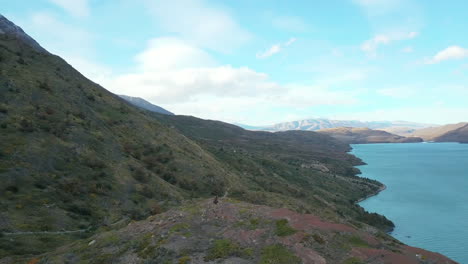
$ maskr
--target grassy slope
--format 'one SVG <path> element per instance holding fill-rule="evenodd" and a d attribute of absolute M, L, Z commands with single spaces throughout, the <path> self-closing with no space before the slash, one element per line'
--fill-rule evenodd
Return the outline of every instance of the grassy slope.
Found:
<path fill-rule="evenodd" d="M 351 149 L 348 144 L 343 143 L 328 136 L 309 131 L 292 131 L 271 133 L 267 132 L 249 131 L 223 122 L 206 120 L 185 116 L 171 116 L 152 114 L 157 118 L 168 125 L 177 129 L 183 134 L 197 142 L 222 162 L 229 165 L 230 170 L 242 176 L 242 180 L 247 182 L 248 189 L 242 190 L 231 190 L 230 195 L 237 198 L 254 203 L 280 207 L 288 207 L 300 212 L 314 213 L 332 221 L 359 220 L 385 229 L 392 228 L 392 223 L 374 214 L 367 214 L 358 206 L 353 203 L 360 198 L 375 192 L 380 188 L 381 184 L 375 181 L 354 176 L 359 171 L 352 166 L 362 162 L 354 156 L 345 153 Z M 325 170 L 321 169 L 321 165 L 326 166 Z"/>
<path fill-rule="evenodd" d="M 0 229 L 6 232 L 74 230 L 112 223 L 126 217 L 140 219 L 163 207 L 167 207 L 191 196 L 208 196 L 223 192 L 225 186 L 238 184 L 237 176 L 225 170 L 223 165 L 192 141 L 168 128 L 82 76 L 59 57 L 37 52 L 13 39 L 9 39 L 2 34 L 0 43 Z M 43 244 L 26 239 L 13 243 L 5 242 L 0 249 L 0 255 L 13 252 L 22 253 L 27 248 L 41 251 Z"/>
<path fill-rule="evenodd" d="M 8 235 L 0 236 L 0 257 L 13 254 L 38 253 L 91 233 L 100 226 L 108 225 L 127 218 L 140 219 L 170 207 L 185 199 L 223 194 L 229 189 L 229 195 L 248 201 L 276 206 L 285 206 L 300 211 L 314 212 L 327 218 L 343 221 L 360 219 L 387 226 L 388 222 L 376 216 L 365 214 L 352 202 L 375 191 L 381 185 L 376 182 L 355 177 L 352 165 L 359 161 L 345 153 L 349 147 L 328 137 L 310 132 L 292 132 L 276 133 L 252 132 L 222 123 L 183 117 L 159 120 L 176 128 L 163 125 L 151 115 L 132 106 L 85 78 L 59 57 L 37 52 L 14 39 L 0 35 L 0 231 L 7 233 L 26 231 L 52 231 L 90 229 L 87 233 L 57 235 L 14 236 Z M 327 166 L 328 172 L 309 168 L 311 163 Z"/>
<path fill-rule="evenodd" d="M 220 198 L 218 204 L 213 204 L 213 199 L 207 199 L 189 203 L 164 213 L 152 216 L 145 220 L 131 223 L 121 228 L 105 231 L 85 240 L 78 241 L 41 256 L 18 258 L 16 262 L 31 263 L 87 263 L 94 264 L 111 263 L 115 264 L 140 263 L 159 263 L 163 264 L 184 263 L 237 263 L 248 264 L 339 263 L 391 263 L 406 264 L 439 263 L 456 264 L 441 255 L 406 246 L 382 232 L 371 233 L 367 230 L 360 230 L 347 225 L 324 222 L 312 215 L 299 214 L 289 210 L 249 204 L 229 198 Z M 3 264 L 14 262 L 6 260 Z"/>

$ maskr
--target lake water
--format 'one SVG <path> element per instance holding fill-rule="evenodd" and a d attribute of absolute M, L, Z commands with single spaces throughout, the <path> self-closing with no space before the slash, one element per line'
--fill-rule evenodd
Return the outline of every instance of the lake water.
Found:
<path fill-rule="evenodd" d="M 380 144 L 352 145 L 353 149 L 352 153 L 368 164 L 358 167 L 362 172 L 361 176 L 378 180 L 386 185 L 387 189 L 379 194 L 360 203 L 367 211 L 381 213 L 394 222 L 396 226 L 392 234 L 397 239 L 409 245 L 414 246 L 441 253 L 461 263 L 468 264 L 468 144 L 448 143 L 416 143 L 414 144 Z"/>

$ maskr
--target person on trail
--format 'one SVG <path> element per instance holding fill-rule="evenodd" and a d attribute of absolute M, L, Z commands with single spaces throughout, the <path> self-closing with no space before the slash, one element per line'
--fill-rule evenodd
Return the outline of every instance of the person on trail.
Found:
<path fill-rule="evenodd" d="M 213 202 L 215 205 L 218 204 L 218 195 L 216 195 L 213 201 Z"/>

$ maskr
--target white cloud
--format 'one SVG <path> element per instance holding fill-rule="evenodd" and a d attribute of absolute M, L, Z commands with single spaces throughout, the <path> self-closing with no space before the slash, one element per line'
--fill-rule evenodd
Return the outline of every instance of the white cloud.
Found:
<path fill-rule="evenodd" d="M 137 55 L 136 59 L 143 71 L 158 71 L 194 67 L 212 66 L 216 63 L 208 53 L 176 38 L 170 37 L 163 37 L 151 40 L 150 39 L 147 49 L 141 53 Z"/>
<path fill-rule="evenodd" d="M 190 101 L 200 95 L 223 97 L 254 96 L 264 93 L 274 93 L 281 87 L 273 82 L 269 81 L 266 74 L 256 72 L 246 67 L 237 68 L 227 65 L 225 66 L 193 68 L 174 69 L 167 71 L 147 71 L 130 74 L 126 74 L 118 77 L 109 83 L 105 83 L 106 86 L 118 93 L 142 97 L 160 102 L 169 103 L 182 103 Z"/>
<path fill-rule="evenodd" d="M 273 109 L 284 108 L 300 109 L 321 105 L 352 104 L 356 102 L 354 92 L 337 92 L 330 90 L 328 86 L 324 84 L 303 85 L 293 84 L 282 84 L 272 81 L 267 74 L 255 71 L 247 67 L 236 67 L 218 64 L 201 49 L 175 38 L 158 38 L 150 41 L 147 48 L 135 57 L 137 63 L 134 73 L 118 75 L 108 79 L 101 84 L 115 93 L 141 97 L 164 107 L 178 114 L 195 115 L 204 118 L 215 119 L 234 122 L 261 123 L 270 123 L 282 118 L 275 113 Z M 197 63 L 186 59 L 195 57 L 202 57 Z M 179 56 L 177 50 L 183 50 L 184 56 Z M 160 60 L 161 66 L 156 65 Z"/>
<path fill-rule="evenodd" d="M 282 49 L 289 46 L 295 42 L 296 42 L 297 39 L 295 38 L 291 38 L 291 39 L 284 43 L 275 44 L 272 46 L 267 50 L 266 51 L 257 53 L 256 57 L 260 59 L 262 59 L 270 57 L 275 54 L 279 53 Z"/>
<path fill-rule="evenodd" d="M 177 33 L 181 37 L 193 43 L 198 46 L 221 52 L 229 52 L 245 44 L 253 37 L 251 33 L 241 27 L 235 20 L 228 11 L 220 7 L 209 5 L 205 0 L 145 0 L 146 5 L 159 26 L 164 30 L 170 33 Z"/>
<path fill-rule="evenodd" d="M 79 17 L 85 17 L 89 15 L 90 11 L 88 0 L 50 0 L 48 1 L 62 8 L 74 16 Z"/>
<path fill-rule="evenodd" d="M 391 42 L 405 40 L 412 39 L 418 36 L 419 32 L 410 32 L 406 33 L 396 32 L 397 33 L 382 34 L 378 34 L 376 35 L 372 38 L 364 42 L 361 46 L 361 50 L 362 50 L 368 54 L 369 56 L 374 57 L 377 55 L 377 50 L 380 45 L 387 45 L 391 43 Z"/>
<path fill-rule="evenodd" d="M 274 27 L 279 28 L 277 29 L 293 32 L 302 32 L 306 31 L 309 27 L 302 18 L 295 16 L 277 16 L 272 19 L 272 23 Z"/>
<path fill-rule="evenodd" d="M 173 103 L 190 101 L 195 97 L 202 94 L 220 96 L 247 96 L 259 93 L 268 93 L 279 86 L 269 81 L 266 74 L 256 72 L 246 67 L 237 68 L 227 65 L 218 65 L 214 59 L 206 52 L 179 39 L 173 38 L 157 38 L 150 41 L 146 50 L 136 56 L 137 68 L 135 73 L 122 75 L 105 84 L 118 93 L 160 100 Z"/>
<path fill-rule="evenodd" d="M 448 60 L 456 60 L 463 59 L 468 57 L 468 49 L 463 48 L 459 46 L 451 46 L 439 52 L 429 60 L 426 62 L 429 64 L 433 64 Z"/>

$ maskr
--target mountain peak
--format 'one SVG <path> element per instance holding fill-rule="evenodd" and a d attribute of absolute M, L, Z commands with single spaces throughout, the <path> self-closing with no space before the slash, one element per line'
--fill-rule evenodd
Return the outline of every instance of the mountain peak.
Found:
<path fill-rule="evenodd" d="M 35 40 L 28 35 L 19 27 L 2 15 L 0 13 L 0 36 L 4 36 L 5 35 L 9 37 L 12 37 L 30 46 L 35 50 L 39 52 L 48 53 L 45 49 L 40 46 Z"/>

